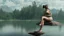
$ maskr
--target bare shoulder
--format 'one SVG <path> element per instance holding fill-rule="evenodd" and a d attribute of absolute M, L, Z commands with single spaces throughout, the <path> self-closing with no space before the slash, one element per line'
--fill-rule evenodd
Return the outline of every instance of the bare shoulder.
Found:
<path fill-rule="evenodd" d="M 47 9 L 47 12 L 50 12 L 50 9 Z"/>

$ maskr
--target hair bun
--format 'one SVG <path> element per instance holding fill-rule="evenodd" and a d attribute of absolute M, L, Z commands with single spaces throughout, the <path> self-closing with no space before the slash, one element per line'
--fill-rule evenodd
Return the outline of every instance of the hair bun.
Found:
<path fill-rule="evenodd" d="M 43 5 L 43 8 L 47 8 L 49 6 L 47 5 Z"/>

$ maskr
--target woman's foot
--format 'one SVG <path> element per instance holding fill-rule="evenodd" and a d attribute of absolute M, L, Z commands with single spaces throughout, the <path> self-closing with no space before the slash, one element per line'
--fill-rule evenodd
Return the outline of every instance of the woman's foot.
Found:
<path fill-rule="evenodd" d="M 41 29 L 40 31 L 37 32 L 42 33 Z"/>
<path fill-rule="evenodd" d="M 35 32 L 42 33 L 42 31 L 40 29 L 39 31 L 35 31 Z"/>

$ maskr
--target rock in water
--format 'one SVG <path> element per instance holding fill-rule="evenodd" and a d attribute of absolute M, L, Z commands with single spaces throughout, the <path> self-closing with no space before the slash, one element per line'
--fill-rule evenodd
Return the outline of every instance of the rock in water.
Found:
<path fill-rule="evenodd" d="M 44 34 L 45 33 L 41 32 L 43 33 L 35 31 L 33 32 L 32 32 L 27 33 L 35 36 L 40 36 Z"/>
<path fill-rule="evenodd" d="M 52 26 L 56 25 L 60 25 L 60 23 L 56 21 L 48 22 L 47 21 L 43 23 L 45 24 L 43 25 L 48 25 Z M 40 25 L 41 20 L 40 22 L 36 23 L 36 25 Z"/>

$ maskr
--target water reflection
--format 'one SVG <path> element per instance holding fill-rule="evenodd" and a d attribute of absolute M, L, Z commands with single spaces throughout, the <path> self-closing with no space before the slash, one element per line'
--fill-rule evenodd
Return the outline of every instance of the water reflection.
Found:
<path fill-rule="evenodd" d="M 23 35 L 23 34 L 27 36 L 26 33 L 27 35 L 28 31 L 31 31 L 32 29 L 32 31 L 36 29 L 36 25 L 34 25 L 35 23 L 36 22 L 32 23 L 32 21 L 0 21 L 0 35 L 2 36 L 7 35 L 5 36 L 12 35 L 17 35 L 15 36 L 19 35 L 17 36 L 22 35 Z"/>
<path fill-rule="evenodd" d="M 1 22 L 0 20 L 0 36 L 6 36 L 4 35 L 9 36 L 30 36 L 28 33 L 28 32 L 33 31 L 39 29 L 38 25 L 37 27 L 36 24 L 38 21 L 3 21 Z M 60 31 L 59 30 L 59 26 L 45 26 L 44 25 L 43 30 L 45 33 L 43 36 L 64 36 L 63 32 L 64 34 L 64 27 L 63 25 Z"/>

